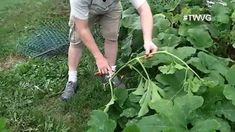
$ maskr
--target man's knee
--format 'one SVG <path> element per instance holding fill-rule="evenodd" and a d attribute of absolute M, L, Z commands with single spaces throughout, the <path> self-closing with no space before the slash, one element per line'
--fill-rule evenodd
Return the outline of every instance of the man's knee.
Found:
<path fill-rule="evenodd" d="M 105 39 L 105 43 L 110 44 L 117 44 L 119 42 L 117 40 L 111 39 Z"/>
<path fill-rule="evenodd" d="M 83 42 L 78 43 L 74 43 L 70 42 L 70 48 L 76 48 L 83 49 L 84 45 L 84 44 L 81 43 Z"/>

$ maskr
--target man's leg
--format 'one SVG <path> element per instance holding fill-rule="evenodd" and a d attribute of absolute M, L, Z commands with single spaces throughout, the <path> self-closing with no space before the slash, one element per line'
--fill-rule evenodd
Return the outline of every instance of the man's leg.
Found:
<path fill-rule="evenodd" d="M 75 23 L 73 23 L 73 20 L 70 20 L 71 24 L 70 35 L 70 44 L 68 52 L 68 69 L 69 67 L 68 76 L 68 81 L 62 95 L 61 94 L 61 99 L 63 100 L 67 100 L 71 98 L 74 94 L 76 90 L 77 86 L 77 68 L 80 62 L 82 55 L 82 51 L 84 47 L 84 45 L 81 40 L 77 31 L 75 31 Z M 97 21 L 98 21 L 98 17 L 96 15 L 90 14 L 89 15 L 89 25 L 91 28 L 93 24 Z"/>
<path fill-rule="evenodd" d="M 102 35 L 105 39 L 104 47 L 105 51 L 105 55 L 110 65 L 111 66 L 115 66 L 116 62 L 117 53 L 118 49 L 118 37 L 120 25 L 120 22 L 122 10 L 121 4 L 119 3 L 113 10 L 103 15 L 101 19 L 100 18 L 101 31 Z"/>
<path fill-rule="evenodd" d="M 61 94 L 61 99 L 63 100 L 67 100 L 71 98 L 75 93 L 77 88 L 77 66 L 79 65 L 81 57 L 82 57 L 82 51 L 83 45 L 80 39 L 78 34 L 75 30 L 75 26 L 74 25 L 71 27 L 70 36 L 70 44 L 68 52 L 68 69 L 69 67 L 68 76 L 68 80 L 66 84 L 65 88 L 62 95 Z"/>
<path fill-rule="evenodd" d="M 102 17 L 100 21 L 101 29 L 102 36 L 105 38 L 104 49 L 105 47 L 105 55 L 108 61 L 110 66 L 112 67 L 112 70 L 113 72 L 109 74 L 111 75 L 105 77 L 104 84 L 105 82 L 105 80 L 109 79 L 113 74 L 116 70 L 116 62 L 118 47 L 118 36 L 119 32 L 121 15 L 122 9 L 120 2 L 117 7 L 103 16 Z M 115 87 L 120 87 L 125 88 L 125 85 L 116 77 L 115 76 L 112 80 L 112 84 L 113 83 Z"/>
<path fill-rule="evenodd" d="M 82 48 L 78 47 L 71 46 L 71 44 L 70 44 L 68 52 L 68 65 L 69 71 L 68 75 L 69 75 L 68 81 L 77 82 L 77 68 L 80 62 L 82 55 Z"/>
<path fill-rule="evenodd" d="M 110 78 L 116 70 L 116 62 L 118 47 L 118 43 L 117 41 L 113 41 L 109 40 L 106 39 L 104 44 L 105 48 L 104 46 L 105 50 L 105 55 L 111 67 L 113 72 L 107 77 L 106 76 L 106 80 Z M 125 84 L 117 77 L 114 77 L 112 80 L 113 85 L 116 87 L 125 88 Z M 104 82 L 105 84 L 105 81 Z"/>
<path fill-rule="evenodd" d="M 111 40 L 105 39 L 104 47 L 105 51 L 105 57 L 106 57 L 108 61 L 110 66 L 115 66 L 116 62 L 118 48 L 118 44 L 117 40 Z"/>
<path fill-rule="evenodd" d="M 74 46 L 75 45 L 70 44 L 70 46 L 68 52 L 68 65 L 69 69 L 68 74 L 68 80 L 66 84 L 65 88 L 62 95 L 61 94 L 61 99 L 66 101 L 67 100 L 71 98 L 75 93 L 77 88 L 77 66 L 79 65 L 82 54 L 82 48 Z"/>

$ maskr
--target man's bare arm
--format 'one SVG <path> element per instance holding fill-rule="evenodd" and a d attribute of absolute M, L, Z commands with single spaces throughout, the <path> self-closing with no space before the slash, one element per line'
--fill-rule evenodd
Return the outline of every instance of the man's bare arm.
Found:
<path fill-rule="evenodd" d="M 153 19 L 151 10 L 147 2 L 143 2 L 145 3 L 141 5 L 137 10 L 140 16 L 141 20 L 141 25 L 143 32 L 144 37 L 144 41 L 152 41 L 152 35 L 153 23 Z"/>
<path fill-rule="evenodd" d="M 100 51 L 92 35 L 88 24 L 88 20 L 83 20 L 77 19 L 75 20 L 76 30 L 79 34 L 80 38 L 83 42 L 85 45 L 90 51 L 94 57 L 95 58 L 98 69 L 101 74 L 108 74 L 111 69 L 106 59 Z"/>
<path fill-rule="evenodd" d="M 147 57 L 151 57 L 157 50 L 157 46 L 152 42 L 152 38 L 153 24 L 153 19 L 151 10 L 147 2 L 147 1 L 145 2 L 137 9 L 140 16 L 142 31 L 143 31 L 143 35 L 144 43 L 145 53 Z"/>
<path fill-rule="evenodd" d="M 95 58 L 97 58 L 103 56 L 100 51 L 94 39 L 92 34 L 91 33 L 90 29 L 88 25 L 88 20 L 83 20 L 77 19 L 75 20 L 76 30 L 79 34 L 79 36 L 82 41 L 85 45 L 90 51 Z"/>

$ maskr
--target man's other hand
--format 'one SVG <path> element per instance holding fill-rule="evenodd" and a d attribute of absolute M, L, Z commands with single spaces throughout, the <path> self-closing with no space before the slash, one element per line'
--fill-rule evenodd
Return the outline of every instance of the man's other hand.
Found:
<path fill-rule="evenodd" d="M 149 41 L 144 43 L 145 55 L 146 58 L 151 57 L 157 52 L 158 48 L 152 41 Z"/>
<path fill-rule="evenodd" d="M 98 57 L 96 59 L 96 63 L 98 70 L 99 74 L 106 75 L 104 74 L 109 74 L 112 70 L 109 64 L 108 63 L 107 59 L 103 56 Z"/>

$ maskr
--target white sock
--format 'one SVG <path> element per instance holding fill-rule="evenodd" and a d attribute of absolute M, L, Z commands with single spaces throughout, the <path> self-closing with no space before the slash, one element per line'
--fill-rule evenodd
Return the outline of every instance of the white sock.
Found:
<path fill-rule="evenodd" d="M 112 72 L 110 73 L 109 73 L 108 77 L 111 77 L 116 71 L 116 65 L 112 66 L 111 67 Z"/>
<path fill-rule="evenodd" d="M 68 76 L 68 81 L 77 82 L 77 71 L 70 71 L 68 72 L 69 78 Z"/>
<path fill-rule="evenodd" d="M 112 72 L 116 72 L 116 65 L 112 66 L 111 65 Z"/>

